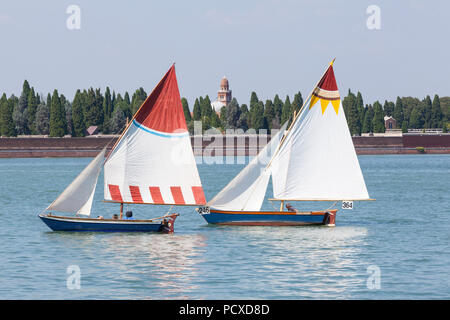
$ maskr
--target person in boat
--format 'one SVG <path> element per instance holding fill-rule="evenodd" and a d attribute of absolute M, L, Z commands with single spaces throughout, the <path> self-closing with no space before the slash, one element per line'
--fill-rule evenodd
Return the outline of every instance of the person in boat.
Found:
<path fill-rule="evenodd" d="M 103 216 L 97 216 L 97 219 L 103 219 Z"/>
<path fill-rule="evenodd" d="M 113 218 L 112 216 L 113 220 L 118 220 L 119 216 L 118 218 L 118 214 L 113 214 Z"/>
<path fill-rule="evenodd" d="M 130 220 L 134 220 L 133 216 L 132 211 L 127 211 L 125 215 L 125 218 L 123 219 Z"/>
<path fill-rule="evenodd" d="M 289 212 L 298 212 L 298 210 L 293 207 L 289 202 L 288 204 L 287 202 L 286 207 Z"/>

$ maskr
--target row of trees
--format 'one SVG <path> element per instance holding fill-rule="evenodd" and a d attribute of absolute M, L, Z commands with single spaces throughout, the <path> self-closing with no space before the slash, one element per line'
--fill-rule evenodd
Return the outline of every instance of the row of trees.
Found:
<path fill-rule="evenodd" d="M 20 97 L 12 95 L 8 98 L 5 93 L 0 97 L 0 136 L 33 135 L 37 134 L 58 137 L 66 135 L 77 136 L 85 136 L 88 126 L 98 126 L 101 133 L 120 133 L 126 125 L 126 120 L 131 119 L 148 95 L 143 88 L 137 89 L 131 97 L 127 91 L 124 95 L 113 93 L 108 86 L 103 94 L 100 89 L 77 90 L 74 99 L 70 101 L 56 90 L 44 96 L 36 93 L 25 79 Z M 385 132 L 384 116 L 391 116 L 397 120 L 397 126 L 406 132 L 408 128 L 442 128 L 446 133 L 450 111 L 450 97 L 434 96 L 433 101 L 429 95 L 422 100 L 411 97 L 397 97 L 396 102 L 386 101 L 382 105 L 379 101 L 364 105 L 362 93 L 355 94 L 349 90 L 342 102 L 350 130 L 352 134 Z M 260 100 L 255 92 L 251 92 L 249 105 L 239 104 L 235 98 L 227 105 L 221 108 L 219 114 L 213 109 L 208 95 L 196 98 L 191 112 L 187 99 L 182 97 L 182 105 L 189 130 L 193 133 L 194 121 L 202 121 L 203 131 L 213 127 L 221 130 L 232 129 L 278 129 L 285 121 L 289 120 L 293 113 L 299 111 L 304 102 L 300 92 L 296 93 L 292 100 L 287 95 L 283 101 L 277 94 L 273 99 Z"/>
<path fill-rule="evenodd" d="M 386 99 L 383 105 L 378 101 L 364 106 L 362 95 L 359 91 L 356 95 L 349 90 L 347 95 L 342 101 L 350 131 L 354 135 L 359 135 L 362 133 L 382 133 L 386 131 L 384 117 L 389 116 L 393 117 L 397 123 L 397 128 L 401 128 L 403 132 L 407 132 L 408 128 L 415 129 L 442 128 L 444 132 L 448 132 L 448 116 L 450 116 L 450 97 L 441 98 L 436 94 L 432 101 L 430 96 L 426 96 L 423 100 L 411 97 L 397 97 L 396 102 L 388 101 Z"/>

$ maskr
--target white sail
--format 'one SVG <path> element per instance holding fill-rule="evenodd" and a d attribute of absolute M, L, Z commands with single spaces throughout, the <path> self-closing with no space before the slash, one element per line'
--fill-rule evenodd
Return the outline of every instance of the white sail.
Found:
<path fill-rule="evenodd" d="M 99 175 L 104 161 L 105 149 L 103 149 L 89 164 L 75 179 L 58 197 L 46 210 L 51 210 L 63 212 L 70 212 L 85 215 L 90 215 L 93 198 L 95 192 L 97 181 Z"/>
<path fill-rule="evenodd" d="M 282 200 L 367 200 L 369 197 L 353 144 L 336 84 L 332 65 L 330 65 L 288 133 L 284 142 L 275 156 L 271 164 L 274 198 Z"/>
<path fill-rule="evenodd" d="M 265 169 L 268 163 L 276 149 L 282 137 L 286 127 L 286 123 L 281 129 L 247 166 L 223 189 L 207 204 L 215 209 L 237 211 L 259 211 L 263 202 L 270 177 L 270 171 Z"/>
<path fill-rule="evenodd" d="M 198 205 L 206 203 L 204 194 L 194 157 L 182 107 L 176 79 L 174 66 L 173 65 L 160 82 L 145 101 L 109 155 L 104 165 L 104 196 L 105 200 L 121 203 L 142 203 L 153 204 Z"/>

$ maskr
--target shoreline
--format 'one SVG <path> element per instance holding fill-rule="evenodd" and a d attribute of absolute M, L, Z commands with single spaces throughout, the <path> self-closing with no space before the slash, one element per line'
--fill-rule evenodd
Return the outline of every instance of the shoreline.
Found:
<path fill-rule="evenodd" d="M 95 157 L 101 149 L 108 145 L 108 152 L 119 136 L 100 136 L 64 138 L 28 137 L 0 138 L 0 158 L 38 158 L 61 157 Z M 413 154 L 450 154 L 450 134 L 405 134 L 401 136 L 356 136 L 352 138 L 357 155 Z M 255 156 L 270 140 L 270 136 L 245 136 L 190 136 L 195 156 Z"/>

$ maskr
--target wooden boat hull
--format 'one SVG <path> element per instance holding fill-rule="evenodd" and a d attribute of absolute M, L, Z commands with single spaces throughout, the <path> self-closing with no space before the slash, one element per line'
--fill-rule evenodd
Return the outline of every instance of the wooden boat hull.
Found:
<path fill-rule="evenodd" d="M 66 217 L 40 214 L 39 217 L 52 231 L 76 231 L 99 232 L 148 232 L 173 233 L 175 220 L 178 214 L 167 216 L 167 219 L 161 221 L 143 220 L 123 220 L 101 219 Z"/>
<path fill-rule="evenodd" d="M 227 225 L 250 226 L 300 226 L 317 225 L 334 226 L 337 210 L 332 210 L 312 212 L 281 212 L 275 211 L 261 212 L 239 211 L 225 211 L 213 209 L 209 209 L 209 213 L 200 213 L 205 220 L 210 224 Z"/>

